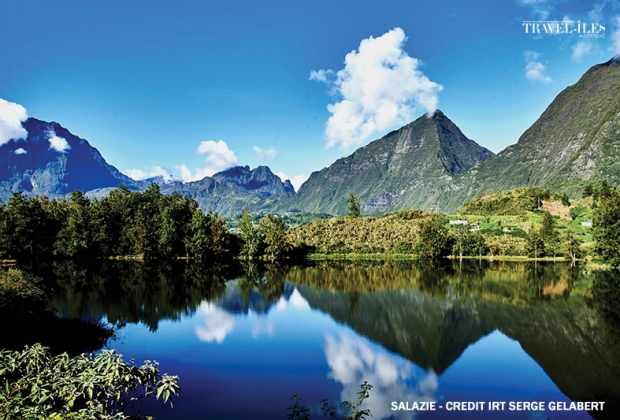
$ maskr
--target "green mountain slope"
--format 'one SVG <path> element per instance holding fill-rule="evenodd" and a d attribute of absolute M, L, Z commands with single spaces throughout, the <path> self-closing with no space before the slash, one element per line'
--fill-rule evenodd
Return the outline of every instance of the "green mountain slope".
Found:
<path fill-rule="evenodd" d="M 558 95 L 541 116 L 520 138 L 517 144 L 510 146 L 482 164 L 478 170 L 466 174 L 459 182 L 461 186 L 459 192 L 464 202 L 475 195 L 525 186 L 540 186 L 559 192 L 566 192 L 573 198 L 579 197 L 584 184 L 591 178 L 607 179 L 612 185 L 620 185 L 620 56 L 605 63 L 595 66 L 588 70 L 576 84 L 568 87 Z"/>
<path fill-rule="evenodd" d="M 430 118 L 424 116 L 394 132 L 359 149 L 349 156 L 338 160 L 329 167 L 312 174 L 295 197 L 281 205 L 281 209 L 309 212 L 326 212 L 334 214 L 347 213 L 349 194 L 353 193 L 360 201 L 361 209 L 364 214 L 378 214 L 393 210 L 413 208 L 438 209 L 436 194 L 452 189 L 454 178 L 466 172 L 477 164 L 491 157 L 493 153 L 469 139 L 439 110 Z"/>

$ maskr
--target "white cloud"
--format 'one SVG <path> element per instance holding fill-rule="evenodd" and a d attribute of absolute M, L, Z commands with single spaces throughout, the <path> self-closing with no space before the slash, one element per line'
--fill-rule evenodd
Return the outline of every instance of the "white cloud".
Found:
<path fill-rule="evenodd" d="M 591 53 L 593 48 L 593 44 L 588 41 L 581 41 L 572 46 L 572 51 L 573 49 L 572 56 L 573 61 L 579 61 L 585 56 Z"/>
<path fill-rule="evenodd" d="M 28 133 L 22 126 L 21 122 L 26 120 L 28 117 L 26 110 L 23 106 L 0 98 L 0 145 L 2 145 L 13 139 L 26 138 Z"/>
<path fill-rule="evenodd" d="M 271 160 L 276 159 L 279 155 L 279 154 L 276 149 L 272 147 L 266 150 L 264 150 L 257 146 L 254 146 L 253 149 L 255 153 L 256 153 L 260 160 L 266 160 L 264 159 Z"/>
<path fill-rule="evenodd" d="M 47 133 L 49 137 L 48 140 L 51 146 L 48 148 L 55 150 L 60 153 L 64 153 L 68 151 L 72 147 L 68 144 L 67 140 L 61 137 L 57 136 L 55 132 L 51 131 Z"/>
<path fill-rule="evenodd" d="M 319 71 L 312 70 L 310 74 L 309 80 L 314 80 L 322 82 L 328 82 L 328 78 L 332 77 L 334 73 L 332 70 L 317 70 Z"/>
<path fill-rule="evenodd" d="M 619 55 L 620 53 L 620 16 L 616 16 L 614 19 L 615 29 L 613 33 L 612 34 L 612 41 L 614 50 L 614 54 Z"/>
<path fill-rule="evenodd" d="M 553 80 L 545 74 L 546 68 L 539 60 L 541 54 L 534 51 L 529 50 L 524 52 L 524 58 L 526 63 L 525 72 L 525 76 L 529 81 L 534 82 L 550 83 Z"/>
<path fill-rule="evenodd" d="M 169 182 L 174 181 L 181 180 L 181 178 L 170 173 L 168 169 L 158 166 L 156 166 L 149 169 L 144 170 L 140 169 L 127 169 L 123 172 L 134 180 L 142 180 L 159 176 L 163 178 L 164 182 Z"/>
<path fill-rule="evenodd" d="M 203 318 L 204 323 L 204 327 L 198 326 L 195 327 L 195 333 L 199 340 L 205 342 L 216 342 L 220 344 L 224 341 L 225 337 L 232 332 L 235 326 L 236 322 L 235 316 L 215 305 L 203 302 L 197 309 L 197 314 Z"/>
<path fill-rule="evenodd" d="M 333 95 L 337 97 L 337 102 L 328 105 L 328 111 L 332 114 L 327 122 L 325 133 L 328 148 L 340 144 L 342 148 L 362 144 L 374 135 L 381 134 L 411 121 L 415 115 L 416 107 L 420 106 L 430 114 L 437 108 L 438 94 L 444 87 L 429 80 L 419 69 L 420 61 L 408 55 L 403 49 L 406 38 L 404 31 L 400 28 L 396 28 L 377 38 L 370 37 L 361 41 L 359 48 L 345 55 L 345 67 L 335 74 L 335 79 L 331 78 L 331 70 L 311 71 L 310 79 L 324 82 L 331 86 Z"/>
<path fill-rule="evenodd" d="M 14 152 L 16 155 L 27 154 L 27 151 L 26 150 L 22 148 L 19 148 L 14 151 Z"/>
<path fill-rule="evenodd" d="M 180 173 L 180 177 L 184 182 L 197 181 L 234 166 L 238 163 L 238 158 L 234 151 L 228 148 L 228 145 L 222 139 L 217 142 L 211 140 L 207 140 L 200 143 L 196 151 L 197 154 L 206 154 L 207 157 L 203 166 L 195 169 L 194 173 L 185 165 L 174 166 Z"/>
<path fill-rule="evenodd" d="M 289 180 L 293 186 L 296 192 L 298 192 L 300 187 L 304 182 L 308 180 L 309 176 L 308 175 L 300 174 L 296 175 L 292 178 L 290 177 L 286 174 L 282 172 L 279 172 L 275 175 L 279 176 L 282 181 L 283 182 L 287 180 Z"/>
<path fill-rule="evenodd" d="M 517 2 L 523 6 L 528 7 L 533 15 L 538 19 L 542 20 L 546 20 L 549 16 L 552 10 L 554 5 L 552 0 L 517 0 Z"/>
<path fill-rule="evenodd" d="M 215 173 L 222 171 L 231 167 L 238 163 L 238 158 L 234 152 L 228 148 L 228 145 L 221 139 L 217 142 L 210 140 L 201 142 L 196 151 L 199 154 L 206 154 L 207 156 L 204 167 L 202 169 L 207 176 L 211 176 Z"/>
<path fill-rule="evenodd" d="M 341 333 L 338 338 L 326 334 L 325 341 L 325 353 L 327 362 L 330 368 L 329 376 L 344 386 L 341 395 L 342 401 L 357 400 L 360 384 L 366 381 L 374 386 L 369 398 L 364 403 L 363 408 L 369 408 L 375 418 L 380 418 L 394 417 L 411 419 L 411 413 L 401 411 L 393 413 L 390 409 L 390 402 L 395 401 L 406 401 L 410 402 L 421 401 L 435 401 L 438 387 L 438 380 L 434 371 L 427 372 L 401 357 L 393 354 L 363 338 L 347 333 Z"/>

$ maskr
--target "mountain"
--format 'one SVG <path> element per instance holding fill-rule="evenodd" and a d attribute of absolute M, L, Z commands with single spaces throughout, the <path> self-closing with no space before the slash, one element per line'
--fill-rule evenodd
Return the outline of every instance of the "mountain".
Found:
<path fill-rule="evenodd" d="M 289 180 L 284 182 L 266 166 L 260 166 L 251 171 L 248 166 L 231 168 L 196 182 L 169 182 L 160 177 L 142 181 L 133 180 L 105 161 L 99 151 L 86 140 L 76 136 L 57 123 L 28 118 L 22 125 L 28 133 L 26 139 L 14 139 L 0 146 L 0 200 L 5 201 L 16 191 L 22 191 L 28 195 L 45 195 L 56 198 L 65 196 L 75 190 L 82 190 L 89 196 L 103 197 L 122 183 L 133 190 L 144 190 L 152 183 L 160 184 L 162 193 L 176 193 L 195 198 L 203 210 L 211 209 L 224 216 L 234 216 L 247 207 L 252 211 L 261 211 L 281 197 L 288 197 L 294 194 L 294 189 Z"/>
<path fill-rule="evenodd" d="M 20 190 L 32 195 L 43 194 L 50 196 L 59 196 L 67 194 L 77 189 L 87 191 L 107 187 L 115 187 L 122 183 L 133 189 L 139 188 L 141 184 L 122 174 L 114 167 L 108 164 L 96 148 L 92 147 L 89 142 L 74 135 L 57 123 L 40 121 L 34 118 L 29 118 L 22 124 L 28 134 L 25 139 L 12 140 L 0 146 L 0 199 L 5 200 L 14 192 Z"/>
<path fill-rule="evenodd" d="M 521 136 L 516 144 L 508 147 L 459 180 L 459 199 L 463 202 L 479 194 L 525 186 L 539 186 L 566 193 L 573 198 L 579 197 L 585 183 L 592 178 L 606 179 L 613 185 L 620 185 L 620 55 L 607 62 L 594 66 L 587 71 L 576 84 L 568 87 L 559 94 L 534 124 Z"/>
<path fill-rule="evenodd" d="M 266 166 L 260 166 L 252 170 L 247 166 L 237 166 L 215 174 L 211 177 L 206 177 L 202 180 L 184 183 L 178 181 L 161 184 L 161 191 L 165 194 L 178 193 L 196 200 L 204 211 L 210 209 L 219 214 L 226 217 L 237 215 L 247 207 L 250 212 L 269 211 L 282 199 L 290 198 L 295 194 L 293 186 L 288 180 L 284 182 Z"/>
<path fill-rule="evenodd" d="M 324 212 L 342 214 L 347 213 L 349 194 L 353 194 L 359 199 L 362 212 L 366 214 L 378 214 L 388 211 L 412 208 L 440 210 L 437 204 L 437 195 L 451 192 L 453 180 L 477 165 L 493 156 L 492 152 L 467 138 L 449 118 L 438 109 L 431 117 L 423 116 L 411 123 L 357 150 L 350 156 L 339 159 L 329 167 L 317 172 L 313 172 L 294 198 L 285 204 L 289 211 Z"/>

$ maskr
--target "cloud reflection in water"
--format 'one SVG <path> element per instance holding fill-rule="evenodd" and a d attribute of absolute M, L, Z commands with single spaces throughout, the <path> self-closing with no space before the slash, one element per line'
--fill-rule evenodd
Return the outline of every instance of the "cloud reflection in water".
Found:
<path fill-rule="evenodd" d="M 427 372 L 407 360 L 384 349 L 361 337 L 355 336 L 351 333 L 340 333 L 338 338 L 330 335 L 325 335 L 325 355 L 330 368 L 329 377 L 339 382 L 344 386 L 341 396 L 342 401 L 357 400 L 360 384 L 367 380 L 373 387 L 370 393 L 370 397 L 365 403 L 364 408 L 369 408 L 374 418 L 379 419 L 395 416 L 399 418 L 413 418 L 412 412 L 391 411 L 391 402 L 436 401 L 436 394 L 438 386 L 437 375 L 431 371 Z"/>
<path fill-rule="evenodd" d="M 200 326 L 195 326 L 195 333 L 199 340 L 210 343 L 211 342 L 216 342 L 221 345 L 225 338 L 234 329 L 236 322 L 235 316 L 223 309 L 211 303 L 204 302 L 197 308 L 197 316 L 201 316 L 204 322 L 204 327 Z"/>

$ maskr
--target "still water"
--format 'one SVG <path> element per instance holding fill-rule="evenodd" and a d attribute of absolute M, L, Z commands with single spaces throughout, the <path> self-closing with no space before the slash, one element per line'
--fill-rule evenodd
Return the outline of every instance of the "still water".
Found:
<path fill-rule="evenodd" d="M 618 418 L 620 407 L 620 353 L 618 343 L 617 287 L 613 279 L 561 264 L 477 263 L 432 270 L 406 262 L 369 264 L 356 263 L 261 270 L 249 266 L 238 272 L 204 272 L 186 267 L 184 273 L 126 265 L 89 271 L 60 270 L 54 305 L 62 316 L 102 319 L 116 326 L 118 334 L 105 345 L 131 359 L 159 361 L 161 371 L 179 375 L 182 392 L 170 409 L 159 402 L 145 403 L 139 408 L 158 419 L 285 419 L 292 394 L 299 394 L 314 415 L 321 419 L 320 401 L 325 398 L 336 408 L 344 401 L 357 399 L 360 384 L 367 380 L 373 387 L 364 407 L 370 409 L 374 419 L 511 419 L 569 419 Z M 559 411 L 549 406 L 569 407 L 572 402 L 604 402 L 602 411 Z M 538 403 L 520 410 L 511 410 L 511 402 Z M 400 407 L 436 408 L 432 411 L 394 411 Z"/>

